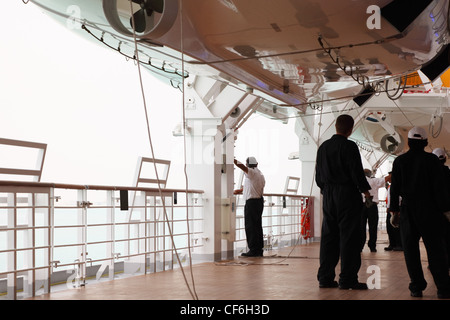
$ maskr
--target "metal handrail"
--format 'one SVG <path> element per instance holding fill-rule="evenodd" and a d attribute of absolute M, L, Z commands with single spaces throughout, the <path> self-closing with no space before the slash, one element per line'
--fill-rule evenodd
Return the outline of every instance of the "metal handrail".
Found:
<path fill-rule="evenodd" d="M 38 182 L 14 181 L 0 180 L 0 186 L 19 187 L 39 187 L 46 188 L 63 189 L 86 190 L 118 191 L 120 190 L 135 191 L 158 192 L 160 189 L 156 188 L 139 187 L 117 186 L 91 185 L 66 184 L 60 183 Z M 161 189 L 165 193 L 173 193 L 173 192 L 202 194 L 205 192 L 202 190 L 194 190 L 163 188 L 165 189 Z"/>
<path fill-rule="evenodd" d="M 165 223 L 172 224 L 187 222 L 200 225 L 200 229 L 190 230 L 189 234 L 183 229 L 170 236 L 179 237 L 180 245 L 176 250 L 184 250 L 202 247 L 202 227 L 200 223 L 204 219 L 200 211 L 195 211 L 195 215 L 188 219 L 178 216 L 173 209 L 169 217 L 159 216 L 163 206 L 160 202 L 160 196 L 174 198 L 174 193 L 183 193 L 191 195 L 188 202 L 175 204 L 171 199 L 165 204 L 170 208 L 187 208 L 194 210 L 202 209 L 202 190 L 167 189 L 135 187 L 66 184 L 41 182 L 0 181 L 0 189 L 2 193 L 12 194 L 11 199 L 1 204 L 0 209 L 15 213 L 19 210 L 30 211 L 33 216 L 39 212 L 45 224 L 36 225 L 27 218 L 27 224 L 20 223 L 14 216 L 14 222 L 0 228 L 0 232 L 6 232 L 12 235 L 15 247 L 0 248 L 0 253 L 13 259 L 13 269 L 8 268 L 6 272 L 0 271 L 0 276 L 14 279 L 14 290 L 13 299 L 17 299 L 17 278 L 22 277 L 32 277 L 34 282 L 37 272 L 48 272 L 46 292 L 50 292 L 50 279 L 59 269 L 64 273 L 74 267 L 73 258 L 80 258 L 76 265 L 77 278 L 79 275 L 83 283 L 87 276 L 87 270 L 94 267 L 102 267 L 106 264 L 113 268 L 116 263 L 132 263 L 130 259 L 139 257 L 138 261 L 145 260 L 145 272 L 147 272 L 147 258 L 155 271 L 171 267 L 177 263 L 173 256 L 174 247 L 168 243 L 168 236 Z M 305 204 L 301 199 L 311 199 L 307 196 L 288 194 L 267 193 L 263 195 L 269 199 L 279 199 L 277 203 L 269 206 L 274 212 L 273 218 L 277 217 L 275 211 L 280 211 L 284 222 L 273 220 L 271 228 L 285 228 L 292 230 L 292 238 L 298 234 L 299 217 L 297 208 Z M 116 215 L 119 208 L 115 191 L 141 191 L 139 203 L 129 209 L 140 209 L 137 219 L 119 219 Z M 54 219 L 67 212 L 63 210 L 72 210 L 78 220 L 60 224 Z M 18 235 L 23 232 L 30 235 L 33 240 L 19 247 Z M 55 232 L 65 234 L 65 229 L 73 229 L 73 238 L 65 239 L 56 238 Z M 19 266 L 17 260 L 20 255 L 32 255 L 32 262 Z M 62 259 L 58 252 L 67 248 L 79 253 Z M 88 256 L 89 246 L 98 246 L 105 252 Z M 55 190 L 69 190 L 69 201 L 65 200 L 65 195 L 55 197 Z M 35 255 L 40 250 L 46 258 L 37 264 Z M 19 194 L 28 194 L 29 203 L 19 202 Z M 89 220 L 90 215 L 100 211 L 102 219 Z M 102 229 L 103 234 L 90 239 L 91 232 L 96 232 L 97 228 Z M 40 239 L 40 243 L 35 243 L 34 236 L 38 233 L 42 234 L 46 240 Z M 42 203 L 36 201 L 34 194 L 43 194 Z M 93 201 L 99 196 L 105 197 L 97 204 L 93 204 L 88 201 Z M 140 250 L 131 250 L 127 247 L 133 242 Z M 35 295 L 36 285 L 33 281 L 31 294 Z M 98 190 L 100 194 L 90 195 L 90 190 Z M 185 244 L 189 235 L 193 236 L 190 243 Z M 289 199 L 294 200 L 284 202 L 280 199 Z M 124 232 L 118 236 L 117 231 Z M 290 236 L 291 232 L 282 236 Z M 243 219 L 237 215 L 237 220 Z M 102 202 L 106 199 L 106 205 Z M 115 244 L 121 245 L 115 248 Z M 284 208 L 289 212 L 284 212 Z"/>
<path fill-rule="evenodd" d="M 37 272 L 48 272 L 45 291 L 50 292 L 50 279 L 56 268 L 66 273 L 66 268 L 72 268 L 75 264 L 66 257 L 62 263 L 54 264 L 56 251 L 76 247 L 75 252 L 82 253 L 77 260 L 77 276 L 80 276 L 83 284 L 86 277 L 86 270 L 93 267 L 93 263 L 105 262 L 109 265 L 135 257 L 141 256 L 146 261 L 149 256 L 153 254 L 156 263 L 160 253 L 164 269 L 167 262 L 172 266 L 176 263 L 174 259 L 166 260 L 167 253 L 173 257 L 174 250 L 182 250 L 201 247 L 201 244 L 195 245 L 183 244 L 184 239 L 189 233 L 182 231 L 173 235 L 169 235 L 165 230 L 166 223 L 173 224 L 181 222 L 197 223 L 203 219 L 201 215 L 189 219 L 176 216 L 174 210 L 178 208 L 201 209 L 202 205 L 196 203 L 201 197 L 189 197 L 189 202 L 175 204 L 170 200 L 164 204 L 172 210 L 168 220 L 153 217 L 154 221 L 149 218 L 164 207 L 159 202 L 160 197 L 174 198 L 174 193 L 203 194 L 203 190 L 166 189 L 139 187 L 84 185 L 38 182 L 4 181 L 0 182 L 0 189 L 7 197 L 0 207 L 10 219 L 7 225 L 0 228 L 0 232 L 6 232 L 7 239 L 14 241 L 0 250 L 0 254 L 5 255 L 9 261 L 9 267 L 0 271 L 0 275 L 7 281 L 7 298 L 17 299 L 17 286 L 19 277 L 32 278 L 32 290 L 31 295 L 35 295 Z M 116 221 L 119 207 L 116 203 L 115 191 L 141 191 L 141 203 L 133 208 L 140 209 L 144 215 L 135 220 Z M 57 215 L 64 214 L 64 210 L 73 210 L 79 221 L 57 224 L 55 210 Z M 74 194 L 69 193 L 69 205 L 63 201 L 58 204 L 62 197 L 54 197 L 55 190 L 75 190 Z M 65 239 L 61 242 L 55 233 L 58 229 L 65 234 L 65 229 L 74 229 L 74 238 Z M 183 237 L 179 249 L 165 243 L 169 236 Z M 92 199 L 88 192 L 92 190 L 101 191 L 94 198 L 102 196 L 101 205 L 93 205 L 88 199 Z M 95 256 L 88 257 L 88 246 L 102 246 Z M 26 224 L 18 222 L 18 210 L 25 210 Z M 101 220 L 89 223 L 89 214 L 101 213 Z M 98 227 L 102 229 L 100 236 L 88 241 L 90 235 Z M 18 247 L 22 241 L 19 237 L 23 232 L 31 238 Z M 35 225 L 36 213 L 44 220 L 43 224 Z M 131 251 L 126 247 L 135 242 L 139 249 Z M 35 239 L 36 232 L 40 232 L 40 243 L 36 246 Z M 39 194 L 44 195 L 40 204 L 34 197 Z M 23 266 L 17 260 L 21 256 L 27 259 Z M 40 262 L 36 264 L 36 252 L 41 252 Z M 190 236 L 202 234 L 197 230 L 192 230 Z M 114 244 L 126 243 L 125 245 L 114 249 Z M 118 237 L 113 234 L 118 231 L 125 232 Z M 134 226 L 139 229 L 127 229 Z M 147 228 L 153 224 L 155 228 Z M 112 249 L 117 253 L 108 252 Z M 20 194 L 28 195 L 22 198 Z M 74 252 L 73 257 L 78 257 Z M 25 204 L 21 199 L 25 198 Z M 105 199 L 107 204 L 103 205 Z"/>

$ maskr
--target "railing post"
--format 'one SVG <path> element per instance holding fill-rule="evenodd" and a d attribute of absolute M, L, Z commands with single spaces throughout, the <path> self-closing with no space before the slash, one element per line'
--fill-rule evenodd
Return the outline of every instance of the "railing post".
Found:
<path fill-rule="evenodd" d="M 49 208 L 48 215 L 47 220 L 48 218 L 48 226 L 49 226 L 47 235 L 48 239 L 48 245 L 49 247 L 47 252 L 48 264 L 49 268 L 48 269 L 48 278 L 47 284 L 44 289 L 45 293 L 50 293 L 51 289 L 51 280 L 53 272 L 54 250 L 54 245 L 55 243 L 54 238 L 54 233 L 55 225 L 54 221 L 55 209 L 55 188 L 50 188 L 48 202 Z"/>
<path fill-rule="evenodd" d="M 7 232 L 7 246 L 8 250 L 12 250 L 7 253 L 7 270 L 13 271 L 7 274 L 7 299 L 13 300 L 17 300 L 17 272 L 16 274 L 17 266 L 17 225 L 16 198 L 16 193 L 12 192 L 7 194 L 7 206 L 9 207 L 7 211 L 7 228 L 9 229 Z"/>
<path fill-rule="evenodd" d="M 49 187 L 47 197 L 47 210 L 46 215 L 44 212 L 44 220 L 43 224 L 47 227 L 47 232 L 44 233 L 44 242 L 47 247 L 47 249 L 44 254 L 44 260 L 47 264 L 47 272 L 43 279 L 44 283 L 44 293 L 50 293 L 52 272 L 52 265 L 51 261 L 53 260 L 53 229 L 54 225 L 53 220 L 53 215 L 55 208 L 55 189 Z"/>
<path fill-rule="evenodd" d="M 87 249 L 87 207 L 88 209 L 87 189 L 82 190 L 78 190 L 78 201 L 79 205 L 78 214 L 78 225 L 80 226 L 78 229 L 78 244 L 79 242 L 78 251 L 79 261 L 74 263 L 78 263 L 78 269 L 81 286 L 85 284 L 86 272 L 86 255 L 88 254 Z"/>
<path fill-rule="evenodd" d="M 106 244 L 106 252 L 108 259 L 109 259 L 107 263 L 108 267 L 108 276 L 109 280 L 113 280 L 115 271 L 115 259 L 114 255 L 115 245 L 115 191 L 109 190 L 111 191 L 107 191 L 106 197 L 107 205 L 107 217 L 106 223 L 108 224 L 107 231 L 106 240 L 111 241 Z M 97 279 L 102 275 L 97 274 Z"/>
<path fill-rule="evenodd" d="M 28 193 L 26 198 L 27 202 L 27 220 L 25 225 L 27 229 L 23 230 L 25 238 L 24 241 L 24 246 L 31 249 L 26 251 L 25 255 L 24 260 L 26 268 L 31 268 L 31 270 L 26 271 L 26 275 L 23 279 L 23 289 L 24 293 L 28 296 L 35 296 L 35 252 L 36 254 L 35 245 L 35 194 L 32 192 Z"/>

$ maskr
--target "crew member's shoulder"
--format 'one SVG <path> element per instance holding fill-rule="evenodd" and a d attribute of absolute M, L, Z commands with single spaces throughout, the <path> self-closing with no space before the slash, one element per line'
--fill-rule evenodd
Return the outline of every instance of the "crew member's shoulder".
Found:
<path fill-rule="evenodd" d="M 427 160 L 431 162 L 440 164 L 439 158 L 434 154 L 433 153 L 425 152 L 425 156 L 427 159 Z"/>
<path fill-rule="evenodd" d="M 248 168 L 248 176 L 251 176 L 262 175 L 262 172 L 257 168 Z"/>

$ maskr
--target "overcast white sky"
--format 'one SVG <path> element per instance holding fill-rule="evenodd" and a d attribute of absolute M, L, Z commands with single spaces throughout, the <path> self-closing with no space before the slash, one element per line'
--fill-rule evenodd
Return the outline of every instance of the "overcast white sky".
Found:
<path fill-rule="evenodd" d="M 151 156 L 144 117 L 144 110 L 136 65 L 110 49 L 88 41 L 47 17 L 33 4 L 26 5 L 20 0 L 2 0 L 0 4 L 0 27 L 2 31 L 0 55 L 0 137 L 44 143 L 48 146 L 42 181 L 61 183 L 110 185 L 123 186 L 132 185 L 138 156 Z M 236 146 L 236 158 L 243 161 L 248 154 L 256 156 L 268 182 L 266 191 L 282 192 L 286 175 L 299 176 L 299 162 L 287 160 L 289 153 L 298 150 L 298 140 L 293 131 L 294 120 L 287 125 L 267 120 L 260 116 L 253 116 L 240 131 Z M 177 177 L 182 176 L 182 139 L 172 136 L 172 131 L 181 120 L 182 93 L 144 71 L 144 85 L 156 158 L 172 159 L 168 187 L 184 188 L 184 179 L 177 181 Z M 7 158 L 7 154 L 0 154 L 0 161 Z"/>

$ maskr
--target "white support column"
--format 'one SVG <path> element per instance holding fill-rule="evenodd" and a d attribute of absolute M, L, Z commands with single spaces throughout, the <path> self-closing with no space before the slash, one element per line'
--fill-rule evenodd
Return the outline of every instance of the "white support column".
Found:
<path fill-rule="evenodd" d="M 234 252 L 234 237 L 229 235 L 235 235 L 235 220 L 232 215 L 235 211 L 235 203 L 233 194 L 234 186 L 234 143 L 236 136 L 236 130 L 261 103 L 263 100 L 225 82 L 215 80 L 207 77 L 198 76 L 189 78 L 185 85 L 186 106 L 186 126 L 187 150 L 188 156 L 187 160 L 190 188 L 204 190 L 204 235 L 202 252 L 208 259 L 220 260 L 222 255 L 232 259 Z M 224 227 L 230 218 L 231 231 L 226 230 L 227 234 L 222 235 L 222 208 L 224 208 Z"/>
<path fill-rule="evenodd" d="M 308 132 L 302 120 L 298 119 L 296 127 L 296 132 L 299 137 L 299 154 L 301 178 L 300 185 L 300 195 L 314 196 L 314 217 L 310 217 L 314 220 L 314 229 L 312 231 L 315 238 L 319 237 L 321 233 L 322 214 L 321 205 L 322 202 L 320 190 L 315 181 L 315 174 L 316 156 L 318 147 L 315 141 Z"/>
<path fill-rule="evenodd" d="M 203 203 L 204 234 L 202 239 L 203 247 L 199 251 L 202 259 L 218 261 L 222 259 L 222 251 L 228 257 L 233 256 L 233 241 L 222 241 L 222 199 L 228 198 L 233 195 L 234 179 L 234 169 L 233 165 L 234 153 L 234 131 L 230 130 L 230 124 L 224 123 L 244 99 L 245 93 L 227 86 L 227 84 L 204 77 L 194 77 L 188 79 L 185 86 L 186 104 L 186 126 L 185 130 L 187 143 L 187 169 L 189 180 L 189 189 L 195 189 L 204 190 Z"/>
<path fill-rule="evenodd" d="M 221 125 L 221 119 L 189 119 L 187 124 L 189 128 L 187 143 L 187 150 L 188 156 L 187 160 L 189 184 L 189 188 L 204 190 L 203 200 L 204 236 L 203 238 L 202 259 L 217 261 L 221 259 L 221 218 L 222 194 L 221 190 L 222 150 L 221 145 L 222 133 L 216 129 Z"/>
<path fill-rule="evenodd" d="M 229 234 L 222 235 L 222 251 L 225 252 L 224 259 L 232 259 L 234 256 L 234 244 L 236 232 L 236 200 L 233 195 L 234 189 L 234 152 L 235 134 L 234 130 L 227 128 L 226 125 L 221 126 L 220 135 L 222 136 L 221 151 L 222 156 L 221 179 L 221 195 L 222 199 L 230 198 L 230 201 L 227 201 L 226 208 L 228 214 L 223 218 L 229 220 L 224 223 L 229 226 Z"/>

